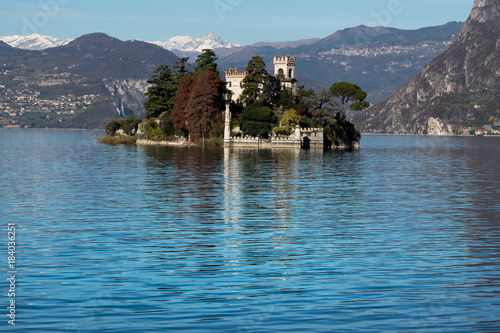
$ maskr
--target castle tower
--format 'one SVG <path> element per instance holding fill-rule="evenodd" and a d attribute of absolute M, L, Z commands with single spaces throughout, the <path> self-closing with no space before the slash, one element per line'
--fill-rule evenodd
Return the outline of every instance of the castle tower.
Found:
<path fill-rule="evenodd" d="M 275 76 L 280 82 L 281 90 L 287 89 L 291 91 L 296 95 L 297 85 L 297 81 L 295 77 L 296 57 L 285 56 L 283 57 L 279 56 L 275 56 L 274 59 L 275 72 Z"/>
<path fill-rule="evenodd" d="M 243 80 L 248 74 L 248 72 L 241 73 L 235 68 L 231 68 L 226 72 L 225 73 L 225 79 L 227 83 L 227 88 L 232 94 L 231 100 L 233 101 L 237 101 L 239 99 L 243 92 Z"/>

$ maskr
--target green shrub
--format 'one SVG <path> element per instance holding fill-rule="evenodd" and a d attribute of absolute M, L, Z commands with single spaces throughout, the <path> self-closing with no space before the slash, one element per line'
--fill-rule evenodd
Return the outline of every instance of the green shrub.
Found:
<path fill-rule="evenodd" d="M 124 130 L 127 135 L 134 135 L 137 131 L 139 125 L 141 121 L 141 118 L 137 116 L 133 115 L 128 115 L 123 121 L 122 129 Z"/>
<path fill-rule="evenodd" d="M 254 136 L 261 136 L 266 135 L 269 133 L 270 129 L 270 124 L 265 122 L 253 121 L 246 121 L 242 122 L 242 131 L 247 134 Z"/>
<path fill-rule="evenodd" d="M 107 135 L 105 136 L 99 137 L 97 140 L 98 143 L 109 144 L 135 144 L 137 140 L 137 136 L 113 136 Z"/>
<path fill-rule="evenodd" d="M 279 135 L 286 136 L 290 136 L 292 132 L 290 126 L 285 126 L 287 127 L 275 127 L 273 130 L 274 134 Z"/>
<path fill-rule="evenodd" d="M 124 122 L 123 119 L 114 119 L 116 120 L 111 120 L 105 127 L 105 131 L 108 136 L 112 136 L 116 134 L 116 132 L 124 126 Z"/>
<path fill-rule="evenodd" d="M 252 104 L 244 109 L 242 113 L 242 120 L 245 121 L 271 122 L 270 121 L 272 117 L 272 109 L 268 107 L 264 106 L 259 106 L 256 104 Z"/>

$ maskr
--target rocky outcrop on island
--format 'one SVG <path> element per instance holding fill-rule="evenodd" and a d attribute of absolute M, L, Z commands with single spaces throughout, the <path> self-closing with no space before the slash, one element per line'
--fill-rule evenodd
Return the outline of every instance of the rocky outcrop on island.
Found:
<path fill-rule="evenodd" d="M 473 93 L 477 90 L 489 91 L 497 89 L 500 82 L 500 0 L 475 0 L 472 11 L 458 39 L 442 54 L 429 63 L 420 74 L 400 89 L 390 98 L 370 108 L 361 116 L 356 116 L 353 121 L 365 132 L 429 134 L 441 135 L 452 134 L 454 128 L 479 117 L 496 118 L 496 114 L 478 113 L 481 106 L 472 102 L 466 105 L 461 101 L 466 100 L 463 96 Z M 456 98 L 456 94 L 463 94 L 462 99 Z"/>

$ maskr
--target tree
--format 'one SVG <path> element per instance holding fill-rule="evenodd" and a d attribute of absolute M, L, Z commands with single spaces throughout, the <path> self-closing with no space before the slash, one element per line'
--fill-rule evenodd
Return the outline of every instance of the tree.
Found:
<path fill-rule="evenodd" d="M 301 117 L 300 117 L 295 109 L 290 109 L 285 112 L 282 119 L 281 120 L 281 124 L 282 126 L 286 126 L 293 125 L 294 126 L 299 124 L 301 120 Z"/>
<path fill-rule="evenodd" d="M 266 106 L 261 102 L 256 102 L 244 108 L 241 115 L 242 122 L 241 123 L 241 128 L 243 132 L 249 134 L 253 136 L 261 136 L 266 137 L 271 129 L 272 111 L 270 107 Z"/>
<path fill-rule="evenodd" d="M 218 58 L 214 52 L 210 49 L 203 49 L 201 54 L 197 57 L 196 62 L 197 65 L 194 70 L 194 74 L 197 75 L 201 74 L 201 73 L 209 71 L 213 72 L 217 72 L 217 65 L 216 60 L 217 62 Z"/>
<path fill-rule="evenodd" d="M 217 72 L 208 71 L 201 73 L 194 78 L 190 94 L 184 109 L 185 113 L 185 126 L 189 133 L 192 141 L 198 141 L 202 139 L 208 139 L 217 135 L 223 132 L 223 107 L 224 103 L 223 99 L 222 88 L 223 83 Z"/>
<path fill-rule="evenodd" d="M 129 115 L 124 119 L 122 128 L 128 136 L 129 135 L 134 135 L 137 131 L 139 125 L 141 121 L 141 118 L 137 116 L 133 115 Z"/>
<path fill-rule="evenodd" d="M 310 112 L 313 116 L 318 116 L 320 117 L 333 112 L 335 107 L 338 105 L 335 101 L 335 98 L 332 93 L 328 90 L 322 90 L 317 94 L 313 93 L 308 95 L 308 96 L 305 100 L 305 104 L 306 104 Z"/>
<path fill-rule="evenodd" d="M 189 71 L 187 69 L 189 57 L 182 57 L 177 61 L 174 67 L 176 69 L 174 72 L 175 79 L 178 84 L 179 84 L 181 79 L 187 75 L 189 75 Z"/>
<path fill-rule="evenodd" d="M 247 105 L 252 103 L 256 101 L 263 92 L 269 88 L 270 79 L 271 77 L 265 68 L 267 67 L 262 57 L 258 56 L 253 56 L 249 62 L 245 70 L 249 73 L 243 80 L 243 90 L 241 98 Z"/>
<path fill-rule="evenodd" d="M 124 123 L 123 119 L 113 119 L 115 120 L 111 120 L 105 127 L 105 130 L 106 134 L 110 136 L 115 135 L 118 130 L 121 129 Z"/>
<path fill-rule="evenodd" d="M 291 91 L 287 89 L 284 89 L 279 93 L 278 97 L 278 101 L 276 105 L 279 109 L 280 108 L 287 110 L 293 108 L 295 105 L 295 97 Z"/>
<path fill-rule="evenodd" d="M 173 108 L 175 100 L 175 96 L 177 91 L 177 84 L 175 78 L 174 78 L 170 69 L 167 65 L 162 65 L 156 69 L 151 79 L 146 82 L 152 85 L 148 89 L 145 95 L 148 98 L 144 105 L 146 111 L 145 116 L 147 119 L 157 117 L 164 112 L 171 112 Z"/>
<path fill-rule="evenodd" d="M 333 84 L 330 88 L 330 93 L 335 97 L 341 99 L 342 107 L 341 111 L 343 116 L 345 117 L 348 107 L 352 110 L 363 110 L 369 107 L 370 105 L 368 102 L 364 101 L 367 97 L 367 93 L 363 91 L 360 87 L 354 84 L 347 82 L 338 82 Z"/>
<path fill-rule="evenodd" d="M 187 122 L 186 111 L 186 107 L 189 101 L 193 86 L 194 76 L 188 75 L 182 78 L 181 78 L 178 89 L 175 99 L 175 105 L 173 110 L 171 114 L 171 120 L 173 121 L 175 128 L 180 129 L 185 129 Z"/>

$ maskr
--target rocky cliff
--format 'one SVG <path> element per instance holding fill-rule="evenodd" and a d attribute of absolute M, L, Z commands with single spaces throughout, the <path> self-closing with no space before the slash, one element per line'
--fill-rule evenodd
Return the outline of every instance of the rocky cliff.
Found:
<path fill-rule="evenodd" d="M 462 103 L 450 104 L 443 107 L 443 97 L 450 94 L 465 93 L 480 89 L 486 89 L 500 82 L 500 0 L 475 0 L 472 11 L 458 39 L 447 50 L 424 67 L 423 72 L 400 89 L 390 98 L 369 109 L 364 115 L 355 117 L 353 121 L 364 131 L 396 133 L 434 134 L 439 135 L 452 133 L 453 128 L 475 118 L 474 105 L 470 108 L 464 107 Z"/>

